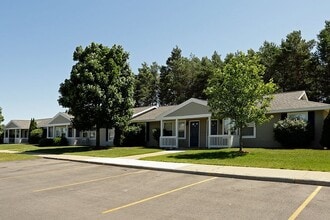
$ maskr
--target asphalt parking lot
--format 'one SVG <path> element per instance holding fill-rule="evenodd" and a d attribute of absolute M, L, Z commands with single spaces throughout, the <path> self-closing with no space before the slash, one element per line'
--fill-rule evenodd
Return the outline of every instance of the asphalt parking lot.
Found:
<path fill-rule="evenodd" d="M 9 162 L 0 163 L 0 219 L 287 219 L 291 218 L 304 219 L 329 219 L 330 213 L 330 188 L 306 185 L 243 180 L 206 176 L 118 167 L 112 166 L 54 160 L 43 159 Z"/>

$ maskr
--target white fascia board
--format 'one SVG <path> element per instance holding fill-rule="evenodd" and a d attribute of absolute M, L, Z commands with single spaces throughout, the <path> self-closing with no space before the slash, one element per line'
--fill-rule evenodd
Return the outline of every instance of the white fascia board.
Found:
<path fill-rule="evenodd" d="M 161 120 L 173 120 L 177 119 L 179 120 L 190 119 L 205 118 L 211 117 L 211 112 L 210 114 L 206 114 L 192 115 L 179 116 L 171 117 L 162 117 Z"/>
<path fill-rule="evenodd" d="M 132 118 L 134 118 L 145 113 L 150 111 L 154 109 L 157 109 L 157 106 L 150 106 L 152 107 L 148 108 L 147 109 L 132 115 Z"/>
<path fill-rule="evenodd" d="M 306 99 L 303 99 L 309 101 L 307 95 L 305 91 L 304 90 L 300 96 L 299 96 L 298 100 L 300 100 L 304 97 Z"/>
<path fill-rule="evenodd" d="M 289 109 L 273 110 L 270 111 L 265 114 L 268 114 L 280 113 L 295 112 L 310 111 L 325 110 L 329 110 L 330 108 L 330 104 L 329 106 L 325 106 L 313 107 L 305 108 Z"/>

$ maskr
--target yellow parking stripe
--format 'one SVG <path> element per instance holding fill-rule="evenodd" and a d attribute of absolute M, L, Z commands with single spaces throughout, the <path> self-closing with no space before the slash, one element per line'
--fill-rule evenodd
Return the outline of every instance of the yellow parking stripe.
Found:
<path fill-rule="evenodd" d="M 157 195 L 153 196 L 140 200 L 127 204 L 122 206 L 107 210 L 101 213 L 103 213 L 104 214 L 112 212 L 125 208 L 139 204 L 150 200 L 158 198 L 162 196 L 163 196 L 179 191 L 196 185 L 210 181 L 218 177 L 211 177 L 213 178 L 209 178 L 205 180 L 204 180 L 191 184 L 178 188 L 162 193 Z"/>
<path fill-rule="evenodd" d="M 34 192 L 39 192 L 51 190 L 62 188 L 78 185 L 89 183 L 93 182 L 100 181 L 113 178 L 121 177 L 129 175 L 141 173 L 148 172 L 148 170 L 144 170 L 140 171 L 134 172 L 122 174 L 114 176 L 107 177 L 95 179 L 79 182 L 63 185 L 52 187 L 41 189 L 33 191 Z"/>
<path fill-rule="evenodd" d="M 321 190 L 322 186 L 318 186 L 309 196 L 300 206 L 290 217 L 288 220 L 293 220 L 297 218 L 297 217 L 311 201 L 317 194 L 320 190 Z"/>
<path fill-rule="evenodd" d="M 37 175 L 45 173 L 49 174 L 50 173 L 61 172 L 65 171 L 69 171 L 77 169 L 84 169 L 99 166 L 97 165 L 93 166 L 77 167 L 68 167 L 71 169 L 64 170 L 62 170 L 67 168 L 65 167 L 61 168 L 63 169 L 58 168 L 54 169 L 50 169 L 46 171 L 33 172 L 26 174 L 19 175 L 6 177 L 0 177 L 0 181 L 3 180 L 16 178 L 29 176 L 32 175 Z"/>

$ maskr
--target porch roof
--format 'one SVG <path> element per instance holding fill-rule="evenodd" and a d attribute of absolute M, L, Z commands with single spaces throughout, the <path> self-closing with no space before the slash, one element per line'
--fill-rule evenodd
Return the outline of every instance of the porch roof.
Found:
<path fill-rule="evenodd" d="M 11 120 L 5 127 L 5 129 L 29 129 L 30 123 L 31 120 Z M 38 127 L 42 127 L 46 126 L 51 119 L 52 118 L 48 118 L 44 119 L 35 119 L 36 122 Z"/>

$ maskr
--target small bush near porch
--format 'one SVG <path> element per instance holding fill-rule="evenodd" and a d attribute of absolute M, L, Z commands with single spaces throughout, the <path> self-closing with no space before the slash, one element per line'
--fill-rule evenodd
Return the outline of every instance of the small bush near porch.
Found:
<path fill-rule="evenodd" d="M 248 148 L 245 149 L 250 153 L 245 154 L 240 152 L 236 149 L 231 148 L 229 149 L 207 150 L 188 150 L 184 152 L 153 157 L 143 158 L 143 160 L 161 161 L 172 162 L 191 163 L 198 164 L 217 165 L 232 166 L 253 167 L 268 168 L 301 170 L 324 171 L 330 171 L 330 151 L 324 150 L 300 149 L 294 149 L 290 150 L 278 149 Z"/>

